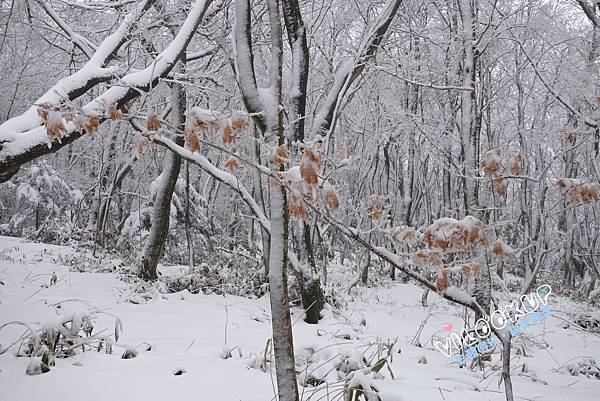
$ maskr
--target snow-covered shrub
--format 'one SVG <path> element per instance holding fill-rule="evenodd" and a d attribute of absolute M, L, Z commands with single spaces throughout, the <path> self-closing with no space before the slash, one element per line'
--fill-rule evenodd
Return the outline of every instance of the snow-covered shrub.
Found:
<path fill-rule="evenodd" d="M 60 242 L 73 235 L 76 224 L 76 220 L 81 219 L 87 208 L 81 207 L 84 198 L 82 192 L 65 179 L 63 175 L 44 160 L 35 162 L 31 167 L 25 169 L 10 181 L 0 185 L 0 234 L 15 236 L 29 236 L 47 242 Z"/>
<path fill-rule="evenodd" d="M 564 373 L 568 373 L 573 376 L 578 376 L 580 375 L 585 376 L 588 378 L 596 379 L 600 379 L 600 370 L 593 358 L 581 358 L 570 362 L 557 370 Z"/>
<path fill-rule="evenodd" d="M 81 251 L 68 254 L 63 257 L 63 263 L 69 267 L 71 271 L 84 272 L 115 272 L 124 266 L 122 261 L 102 250 L 96 250 L 96 257 L 86 250 Z"/>
<path fill-rule="evenodd" d="M 139 304 L 149 301 L 168 293 L 176 293 L 184 291 L 193 294 L 226 294 L 254 298 L 260 297 L 268 293 L 267 277 L 264 273 L 264 268 L 259 256 L 252 254 L 243 248 L 239 247 L 231 251 L 221 250 L 207 256 L 206 262 L 196 266 L 191 272 L 188 266 L 172 266 L 163 269 L 164 273 L 160 275 L 158 280 L 152 283 L 140 280 L 135 273 L 123 274 L 122 279 L 130 283 L 121 300 L 127 302 Z"/>
<path fill-rule="evenodd" d="M 207 262 L 197 267 L 191 272 L 186 269 L 185 273 L 161 276 L 160 280 L 170 292 L 178 292 L 186 289 L 192 293 L 217 294 L 226 294 L 250 297 L 260 297 L 268 293 L 267 280 L 262 262 L 258 256 L 251 253 L 244 248 L 238 247 L 230 252 L 222 250 L 208 257 Z"/>
<path fill-rule="evenodd" d="M 300 376 L 300 383 L 306 387 L 313 388 L 313 392 L 324 391 L 337 391 L 336 385 L 342 387 L 345 400 L 379 401 L 377 380 L 383 378 L 384 367 L 389 372 L 390 378 L 395 378 L 390 367 L 393 356 L 395 342 L 387 342 L 377 341 L 372 343 L 360 344 L 353 342 L 341 345 L 318 348 L 305 348 L 306 354 L 300 356 L 297 361 L 303 366 Z"/>
<path fill-rule="evenodd" d="M 600 312 L 584 312 L 575 316 L 574 323 L 592 332 L 600 333 Z"/>

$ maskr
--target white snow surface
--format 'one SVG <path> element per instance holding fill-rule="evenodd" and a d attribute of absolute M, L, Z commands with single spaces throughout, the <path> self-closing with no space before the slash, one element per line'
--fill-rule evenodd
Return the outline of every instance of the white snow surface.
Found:
<path fill-rule="evenodd" d="M 14 348 L 0 356 L 0 401 L 59 400 L 63 401 L 142 400 L 181 400 L 196 399 L 232 401 L 267 401 L 273 399 L 274 372 L 254 368 L 271 332 L 268 298 L 250 299 L 231 296 L 193 295 L 186 291 L 163 295 L 143 305 L 125 302 L 128 286 L 114 273 L 72 273 L 62 260 L 75 251 L 69 247 L 34 243 L 14 238 L 0 237 L 0 324 L 18 319 L 36 327 L 55 321 L 58 315 L 52 304 L 63 301 L 61 314 L 71 313 L 91 307 L 102 309 L 121 318 L 124 330 L 117 343 L 134 347 L 146 342 L 152 345 L 150 352 L 138 347 L 139 356 L 124 361 L 118 348 L 113 355 L 88 351 L 66 359 L 58 359 L 50 372 L 35 376 L 24 374 L 30 358 L 16 358 Z M 452 323 L 456 332 L 462 327 L 461 310 L 434 294 L 429 295 L 429 309 L 420 304 L 422 290 L 411 284 L 394 283 L 383 287 L 357 287 L 340 310 L 328 306 L 319 325 L 309 325 L 303 322 L 301 309 L 293 308 L 295 351 L 299 370 L 309 358 L 320 363 L 312 369 L 338 393 L 341 387 L 332 384 L 337 378 L 323 364 L 342 359 L 349 365 L 355 364 L 369 344 L 397 339 L 391 365 L 395 380 L 384 367 L 375 378 L 358 369 L 351 380 L 372 384 L 382 401 L 465 401 L 504 400 L 503 386 L 498 387 L 499 371 L 462 369 L 432 347 L 430 339 L 434 335 L 444 338 L 443 324 Z M 513 384 L 517 400 L 573 401 L 598 400 L 600 381 L 553 371 L 577 357 L 591 357 L 600 362 L 600 338 L 573 328 L 561 328 L 568 312 L 590 310 L 589 306 L 575 303 L 552 295 L 549 304 L 555 315 L 539 325 L 527 327 L 525 334 L 517 337 L 515 347 L 525 345 L 528 357 L 513 354 Z M 0 331 L 0 344 L 4 348 L 23 334 L 23 327 L 9 326 Z M 329 280 L 341 282 L 352 267 L 332 264 Z M 300 387 L 303 400 L 326 399 L 322 385 L 314 396 L 315 387 Z M 93 331 L 114 327 L 114 318 L 100 315 Z M 430 315 L 419 337 L 422 348 L 409 344 L 429 311 Z M 520 373 L 524 363 L 538 377 L 536 382 Z M 53 271 L 57 274 L 58 284 L 48 286 Z M 172 274 L 178 267 L 162 267 L 163 274 Z M 181 376 L 172 374 L 179 369 L 186 371 Z M 494 354 L 492 362 L 497 363 L 500 357 Z M 231 358 L 221 358 L 230 350 Z M 332 393 L 329 399 L 342 399 Z M 303 378 L 311 367 L 298 376 Z"/>

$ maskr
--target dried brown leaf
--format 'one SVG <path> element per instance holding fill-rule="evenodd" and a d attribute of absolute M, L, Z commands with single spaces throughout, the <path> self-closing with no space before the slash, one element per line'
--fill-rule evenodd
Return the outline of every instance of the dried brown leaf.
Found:
<path fill-rule="evenodd" d="M 201 149 L 201 145 L 195 132 L 194 131 L 186 130 L 186 143 L 189 150 L 193 153 L 197 152 Z"/>
<path fill-rule="evenodd" d="M 106 114 L 111 120 L 116 121 L 121 119 L 123 115 L 121 111 L 118 109 L 116 104 L 111 104 L 106 106 Z"/>
<path fill-rule="evenodd" d="M 159 118 L 157 114 L 153 112 L 150 112 L 147 117 L 146 126 L 148 132 L 158 132 L 161 127 L 161 123 Z"/>
<path fill-rule="evenodd" d="M 141 155 L 142 154 L 149 148 L 150 148 L 151 144 L 150 140 L 145 136 L 140 136 L 140 140 L 138 142 L 136 149 L 137 153 Z"/>

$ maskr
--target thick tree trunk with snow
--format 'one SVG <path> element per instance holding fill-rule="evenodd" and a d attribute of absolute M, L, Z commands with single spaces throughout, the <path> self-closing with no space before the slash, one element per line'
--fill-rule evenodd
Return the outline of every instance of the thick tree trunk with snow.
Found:
<path fill-rule="evenodd" d="M 465 215 L 471 215 L 481 219 L 478 185 L 475 178 L 478 167 L 479 145 L 479 131 L 475 126 L 474 118 L 475 112 L 475 94 L 476 58 L 474 53 L 475 35 L 473 18 L 475 13 L 474 6 L 470 0 L 458 0 L 459 9 L 462 21 L 462 36 L 464 57 L 462 71 L 462 86 L 473 90 L 461 90 L 461 141 L 463 152 L 463 169 L 464 175 L 463 182 Z M 483 263 L 481 276 L 476 278 L 474 293 L 477 300 L 484 310 L 489 310 L 491 298 L 491 277 L 488 263 Z"/>
<path fill-rule="evenodd" d="M 296 378 L 293 344 L 292 326 L 287 289 L 288 239 L 288 217 L 286 196 L 284 187 L 279 186 L 271 189 L 270 193 L 271 207 L 271 238 L 269 270 L 269 281 L 272 322 L 272 329 L 277 379 L 278 397 L 280 401 L 295 401 L 299 400 Z"/>
<path fill-rule="evenodd" d="M 501 376 L 504 383 L 506 400 L 509 401 L 514 401 L 513 388 L 512 389 L 511 368 L 511 337 L 508 332 L 506 337 L 502 339 L 502 374 Z"/>
<path fill-rule="evenodd" d="M 289 214 L 286 191 L 284 186 L 271 186 L 270 197 L 271 227 L 269 278 L 273 341 L 275 357 L 278 395 L 279 401 L 299 401 L 299 396 L 296 377 L 291 316 L 289 306 L 287 283 Z M 278 0 L 267 0 L 271 29 L 271 52 L 272 60 L 270 68 L 272 96 L 275 101 L 275 109 L 266 111 L 273 125 L 269 128 L 269 135 L 276 135 L 275 140 L 279 146 L 285 145 L 285 137 L 282 111 L 279 107 L 282 101 L 282 62 L 283 50 L 282 31 L 280 21 L 281 17 Z M 279 170 L 283 171 L 285 166 L 281 165 Z"/>
<path fill-rule="evenodd" d="M 272 329 L 277 381 L 278 397 L 280 401 L 299 401 L 299 396 L 296 377 L 291 316 L 289 306 L 287 282 L 289 218 L 286 190 L 283 186 L 273 185 L 270 192 L 271 234 L 269 260 L 269 281 L 272 323 Z M 278 106 L 282 101 L 282 66 L 283 46 L 279 4 L 279 0 L 267 0 L 271 29 L 271 52 L 272 60 L 270 68 L 272 97 L 275 101 L 274 109 L 266 111 L 269 116 L 268 120 L 272 124 L 269 128 L 268 135 L 275 135 L 275 141 L 280 146 L 285 145 L 285 136 L 283 126 L 282 111 Z M 279 170 L 283 171 L 285 166 L 281 165 Z"/>
<path fill-rule="evenodd" d="M 158 278 L 157 266 L 162 256 L 169 232 L 170 212 L 172 198 L 181 167 L 181 157 L 177 154 L 173 152 L 166 152 L 164 161 L 163 170 L 161 174 L 153 209 L 152 227 L 138 262 L 138 270 L 140 277 L 146 280 L 153 280 Z M 172 89 L 172 125 L 183 131 L 185 123 L 186 99 L 185 88 L 180 84 L 175 83 Z M 178 145 L 182 146 L 184 142 L 183 137 L 178 135 L 175 140 Z"/>
<path fill-rule="evenodd" d="M 299 396 L 296 376 L 291 317 L 289 305 L 287 283 L 289 219 L 286 190 L 282 185 L 270 185 L 270 217 L 269 285 L 271 312 L 272 335 L 275 359 L 277 384 L 277 398 L 281 401 L 299 401 Z M 283 46 L 280 7 L 279 0 L 267 0 L 270 28 L 271 62 L 269 66 L 270 80 L 269 96 L 272 96 L 273 105 L 263 106 L 258 96 L 254 75 L 251 47 L 249 0 L 239 0 L 237 4 L 236 41 L 238 70 L 243 97 L 248 111 L 252 112 L 261 107 L 262 117 L 255 117 L 258 126 L 264 131 L 265 139 L 275 146 L 285 146 L 282 109 L 278 106 L 282 103 L 282 68 Z M 284 165 L 280 164 L 278 168 L 273 163 L 272 170 L 284 171 Z"/>

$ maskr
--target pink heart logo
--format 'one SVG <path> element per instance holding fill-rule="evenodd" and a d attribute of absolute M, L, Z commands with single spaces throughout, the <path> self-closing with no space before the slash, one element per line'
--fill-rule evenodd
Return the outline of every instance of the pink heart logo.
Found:
<path fill-rule="evenodd" d="M 449 333 L 453 331 L 452 330 L 453 327 L 451 323 L 448 323 L 443 326 L 443 330 Z"/>

